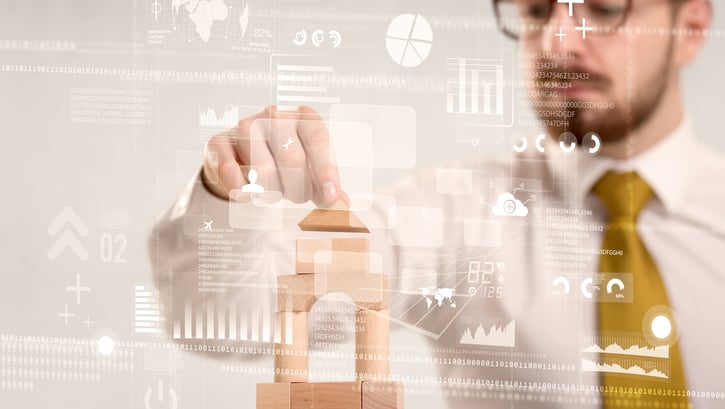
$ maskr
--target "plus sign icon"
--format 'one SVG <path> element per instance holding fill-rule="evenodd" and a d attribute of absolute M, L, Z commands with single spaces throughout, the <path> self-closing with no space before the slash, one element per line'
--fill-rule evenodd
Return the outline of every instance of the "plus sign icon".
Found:
<path fill-rule="evenodd" d="M 573 16 L 573 8 L 574 4 L 584 4 L 584 0 L 558 0 L 558 3 L 567 3 L 569 7 L 569 15 L 570 17 Z"/>
<path fill-rule="evenodd" d="M 585 0 L 557 0 L 558 3 L 563 4 L 568 4 L 568 13 L 569 17 L 574 17 L 574 4 L 584 4 Z M 582 26 L 576 26 L 575 29 L 576 31 L 580 31 L 583 39 L 586 39 L 587 32 L 593 30 L 593 27 L 587 26 L 586 22 L 586 18 L 582 18 Z M 553 35 L 558 37 L 561 43 L 563 39 L 567 34 L 563 33 L 563 29 L 561 26 L 559 32 Z"/>
<path fill-rule="evenodd" d="M 528 215 L 528 208 L 511 193 L 506 192 L 499 195 L 495 204 L 492 209 L 492 213 L 497 216 L 524 217 Z"/>
<path fill-rule="evenodd" d="M 504 206 L 503 207 L 505 212 L 509 214 L 513 214 L 516 210 L 517 207 L 515 201 L 513 200 L 507 200 L 504 204 Z"/>
<path fill-rule="evenodd" d="M 582 25 L 580 26 L 575 27 L 575 30 L 583 32 L 582 33 L 582 38 L 586 40 L 586 35 L 587 31 L 592 31 L 594 27 L 588 26 L 587 26 L 586 22 L 586 18 L 582 18 Z"/>

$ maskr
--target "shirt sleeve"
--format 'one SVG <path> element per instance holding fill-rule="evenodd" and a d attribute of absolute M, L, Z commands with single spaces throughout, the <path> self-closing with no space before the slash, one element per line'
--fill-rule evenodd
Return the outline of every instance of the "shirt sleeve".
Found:
<path fill-rule="evenodd" d="M 234 315 L 238 321 L 242 314 L 257 314 L 271 322 L 274 318 L 277 273 L 286 271 L 286 275 L 292 272 L 292 261 L 288 253 L 294 251 L 294 238 L 289 229 L 274 231 L 262 231 L 251 229 L 236 229 L 231 227 L 230 216 L 253 208 L 253 204 L 232 202 L 218 198 L 207 190 L 199 174 L 187 184 L 171 207 L 160 218 L 149 236 L 148 248 L 154 278 L 159 290 L 167 334 L 183 342 L 232 343 L 231 328 L 221 329 Z"/>

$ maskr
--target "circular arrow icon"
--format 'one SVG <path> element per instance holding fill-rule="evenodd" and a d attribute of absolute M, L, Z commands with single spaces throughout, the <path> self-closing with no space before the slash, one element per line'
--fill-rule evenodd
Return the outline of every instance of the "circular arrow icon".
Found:
<path fill-rule="evenodd" d="M 564 277 L 560 276 L 554 279 L 552 284 L 556 287 L 562 287 L 562 290 L 564 294 L 569 294 L 570 290 L 570 284 L 569 280 Z"/>
<path fill-rule="evenodd" d="M 598 154 L 601 150 L 602 145 L 600 136 L 593 132 L 590 132 L 585 135 L 582 141 L 582 147 L 588 147 L 584 149 L 590 156 L 594 156 Z"/>
<path fill-rule="evenodd" d="M 577 140 L 574 134 L 569 132 L 565 132 L 560 135 L 559 140 L 560 147 L 563 152 L 568 153 L 572 153 L 576 148 L 577 144 Z"/>
<path fill-rule="evenodd" d="M 294 39 L 292 40 L 293 42 L 296 46 L 300 46 L 304 45 L 307 41 L 307 34 L 306 30 L 302 30 L 297 32 L 295 35 Z"/>
<path fill-rule="evenodd" d="M 338 48 L 341 44 L 342 40 L 342 36 L 340 32 L 336 30 L 331 30 L 327 33 L 332 43 L 334 48 Z"/>
<path fill-rule="evenodd" d="M 319 30 L 315 30 L 312 34 L 311 40 L 312 44 L 316 47 L 320 47 L 323 42 L 324 42 L 325 38 L 325 34 L 324 30 L 318 29 Z"/>
<path fill-rule="evenodd" d="M 594 292 L 590 291 L 589 286 L 593 284 L 593 278 L 589 277 L 582 281 L 581 288 L 580 288 L 583 295 L 587 298 L 591 299 L 593 297 L 593 293 Z"/>
<path fill-rule="evenodd" d="M 618 287 L 618 291 L 622 291 L 625 287 L 624 283 L 621 279 L 617 278 L 614 278 L 608 281 L 606 289 L 607 293 L 611 294 L 613 291 L 613 287 L 616 286 Z"/>
<path fill-rule="evenodd" d="M 543 153 L 545 152 L 545 148 L 543 145 L 543 141 L 545 140 L 546 136 L 545 134 L 541 134 L 536 137 L 536 143 L 535 143 L 537 151 L 541 152 L 539 153 Z"/>
<path fill-rule="evenodd" d="M 521 139 L 520 144 L 516 145 L 513 146 L 514 151 L 518 153 L 522 153 L 522 152 L 526 151 L 528 144 L 527 138 L 522 136 Z"/>

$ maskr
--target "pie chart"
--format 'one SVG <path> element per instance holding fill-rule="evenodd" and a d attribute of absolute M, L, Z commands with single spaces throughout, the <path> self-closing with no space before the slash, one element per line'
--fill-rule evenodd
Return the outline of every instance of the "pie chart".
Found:
<path fill-rule="evenodd" d="M 433 37 L 431 26 L 425 18 L 419 15 L 411 14 L 402 14 L 394 19 L 390 24 L 387 31 L 386 40 L 387 51 L 392 60 L 404 67 L 416 67 L 425 61 L 429 55 L 432 47 Z"/>

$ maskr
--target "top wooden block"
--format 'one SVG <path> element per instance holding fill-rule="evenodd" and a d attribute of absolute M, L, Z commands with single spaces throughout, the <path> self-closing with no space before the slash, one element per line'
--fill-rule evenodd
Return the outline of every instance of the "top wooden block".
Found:
<path fill-rule="evenodd" d="M 369 233 L 368 229 L 359 219 L 354 213 L 352 213 L 344 202 L 339 201 L 328 208 L 318 208 L 309 213 L 298 225 L 302 231 L 339 232 L 362 233 Z"/>

